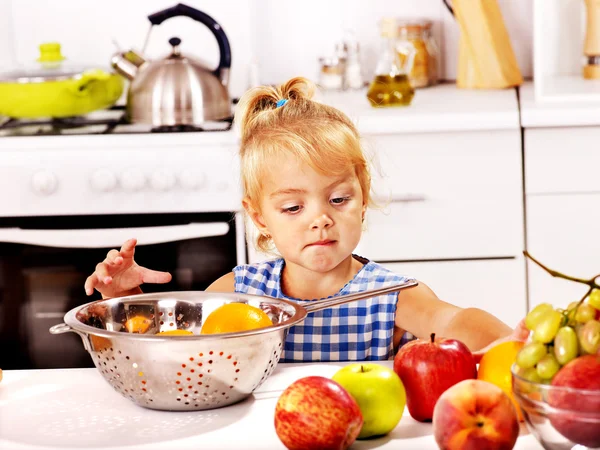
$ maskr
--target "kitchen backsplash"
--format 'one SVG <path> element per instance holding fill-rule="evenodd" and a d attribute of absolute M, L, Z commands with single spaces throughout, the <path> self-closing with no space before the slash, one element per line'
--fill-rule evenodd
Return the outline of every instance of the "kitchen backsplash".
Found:
<path fill-rule="evenodd" d="M 316 79 L 318 58 L 332 53 L 345 28 L 353 29 L 361 46 L 361 60 L 365 78 L 370 78 L 375 65 L 378 46 L 378 20 L 384 16 L 429 18 L 435 22 L 434 33 L 441 51 L 440 72 L 443 79 L 455 79 L 459 28 L 441 0 L 305 0 L 301 2 L 286 0 L 249 0 L 233 1 L 211 0 L 183 0 L 186 4 L 206 12 L 222 25 L 232 45 L 232 65 L 231 94 L 238 97 L 248 86 L 252 64 L 257 68 L 259 83 L 276 83 L 295 75 L 303 75 Z M 177 0 L 146 0 L 142 2 L 122 0 L 105 0 L 101 3 L 90 0 L 54 0 L 48 3 L 37 0 L 0 0 L 0 67 L 32 62 L 37 56 L 39 42 L 59 41 L 67 58 L 72 61 L 107 66 L 111 56 L 117 49 L 115 43 L 122 48 L 141 48 L 149 28 L 147 15 L 175 4 Z M 216 42 L 207 28 L 186 18 L 174 18 L 153 29 L 146 53 L 152 58 L 162 57 L 169 52 L 168 38 L 176 35 L 182 39 L 182 51 L 216 66 L 219 51 Z M 499 0 L 502 10 L 522 72 L 526 77 L 532 75 L 532 0 Z"/>

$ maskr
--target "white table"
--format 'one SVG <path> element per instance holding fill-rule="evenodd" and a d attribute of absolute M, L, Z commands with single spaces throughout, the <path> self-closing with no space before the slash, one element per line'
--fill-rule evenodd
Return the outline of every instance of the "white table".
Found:
<path fill-rule="evenodd" d="M 114 391 L 95 369 L 4 371 L 4 379 L 0 384 L 0 449 L 15 450 L 43 450 L 91 448 L 100 450 L 203 449 L 285 449 L 275 433 L 273 419 L 276 402 L 282 391 L 295 380 L 308 375 L 332 376 L 344 363 L 316 364 L 280 364 L 268 380 L 249 398 L 238 404 L 216 410 L 193 412 L 167 412 L 150 410 L 137 406 Z M 432 425 L 415 422 L 405 409 L 405 415 L 392 433 L 379 439 L 355 442 L 350 449 L 438 449 L 430 430 Z M 542 448 L 523 426 L 515 448 L 522 450 L 538 450 Z"/>

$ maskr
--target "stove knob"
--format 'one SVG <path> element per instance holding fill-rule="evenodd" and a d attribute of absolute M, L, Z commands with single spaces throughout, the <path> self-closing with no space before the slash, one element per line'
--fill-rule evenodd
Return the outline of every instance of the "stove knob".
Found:
<path fill-rule="evenodd" d="M 105 192 L 109 192 L 115 189 L 117 185 L 117 178 L 115 174 L 111 171 L 107 169 L 100 169 L 93 173 L 91 183 L 92 188 L 96 191 Z"/>
<path fill-rule="evenodd" d="M 174 175 L 171 171 L 162 169 L 155 172 L 152 176 L 151 181 L 151 185 L 153 189 L 160 191 L 167 191 L 173 188 L 176 183 L 176 179 Z"/>
<path fill-rule="evenodd" d="M 43 195 L 50 195 L 55 192 L 58 186 L 58 181 L 54 173 L 46 170 L 41 170 L 35 173 L 34 173 L 31 181 L 33 189 L 36 193 Z"/>
<path fill-rule="evenodd" d="M 128 191 L 138 191 L 142 189 L 146 185 L 146 180 L 145 176 L 141 170 L 137 169 L 131 169 L 124 171 L 121 175 L 120 182 L 124 189 Z"/>
<path fill-rule="evenodd" d="M 200 189 L 205 183 L 205 176 L 203 173 L 190 170 L 186 169 L 181 173 L 180 178 L 180 183 L 185 189 L 192 190 Z"/>

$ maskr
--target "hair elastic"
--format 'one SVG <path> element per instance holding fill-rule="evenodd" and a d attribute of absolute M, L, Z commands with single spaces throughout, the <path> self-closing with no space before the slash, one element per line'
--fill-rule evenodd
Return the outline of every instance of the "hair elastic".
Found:
<path fill-rule="evenodd" d="M 288 99 L 279 99 L 276 104 L 276 108 L 278 108 L 285 105 L 288 101 Z"/>

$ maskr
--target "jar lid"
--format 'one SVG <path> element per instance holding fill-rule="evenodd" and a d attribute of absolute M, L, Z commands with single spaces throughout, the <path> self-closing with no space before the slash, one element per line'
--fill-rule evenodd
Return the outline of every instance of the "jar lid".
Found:
<path fill-rule="evenodd" d="M 385 37 L 392 38 L 396 37 L 397 33 L 396 19 L 391 17 L 383 17 L 380 22 L 380 32 L 381 36 Z"/>
<path fill-rule="evenodd" d="M 433 21 L 428 19 L 398 19 L 396 23 L 399 31 L 418 32 L 427 31 L 425 30 L 430 30 L 433 24 Z"/>
<path fill-rule="evenodd" d="M 340 64 L 345 62 L 345 58 L 329 57 L 321 57 L 320 59 L 319 57 L 319 62 L 322 68 L 336 68 L 340 66 Z"/>

